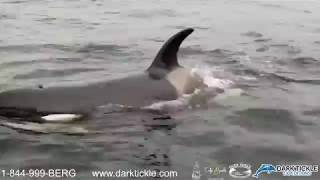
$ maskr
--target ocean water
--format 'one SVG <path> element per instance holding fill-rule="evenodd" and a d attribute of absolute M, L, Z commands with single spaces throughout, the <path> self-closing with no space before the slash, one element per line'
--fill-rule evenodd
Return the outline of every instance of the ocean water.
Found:
<path fill-rule="evenodd" d="M 320 164 L 320 13 L 320 3 L 316 1 L 219 0 L 123 0 L 119 1 L 87 0 L 0 0 L 0 90 L 4 91 L 12 89 L 42 85 L 46 87 L 80 85 L 129 76 L 133 73 L 142 72 L 149 66 L 158 50 L 166 39 L 183 28 L 192 27 L 196 30 L 183 43 L 179 53 L 180 65 L 193 68 L 212 87 L 222 87 L 228 92 L 217 96 L 205 94 L 194 94 L 190 97 L 185 96 L 173 102 L 160 102 L 149 107 L 166 111 L 162 113 L 148 109 L 135 110 L 127 107 L 106 105 L 90 119 L 69 124 L 38 124 L 34 123 L 18 124 L 1 118 L 0 137 L 0 169 L 75 169 L 77 173 L 76 179 L 97 179 L 92 176 L 91 172 L 97 170 L 122 170 L 135 169 L 170 170 L 178 172 L 178 176 L 170 179 L 191 179 L 198 163 L 201 179 L 222 177 L 226 180 L 233 179 L 226 173 L 215 176 L 205 171 L 209 167 L 225 167 L 237 163 L 250 164 L 253 174 L 261 163 L 282 164 Z M 282 177 L 279 172 L 268 176 L 265 172 L 261 179 L 273 180 L 284 179 L 319 179 L 319 173 L 314 173 L 312 177 Z M 34 179 L 30 177 L 20 177 L 20 179 Z"/>

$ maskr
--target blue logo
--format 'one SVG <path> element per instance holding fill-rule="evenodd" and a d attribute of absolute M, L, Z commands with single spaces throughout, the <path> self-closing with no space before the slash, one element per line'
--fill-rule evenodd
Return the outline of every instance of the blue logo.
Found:
<path fill-rule="evenodd" d="M 261 164 L 260 166 L 252 177 L 259 178 L 259 177 L 262 173 L 266 173 L 270 175 L 270 174 L 275 173 L 282 173 L 282 176 L 312 176 L 313 172 L 318 172 L 319 170 L 319 166 L 317 165 L 279 165 L 265 164 Z"/>
<path fill-rule="evenodd" d="M 260 166 L 255 173 L 255 174 L 252 175 L 252 177 L 258 178 L 261 173 L 265 173 L 270 174 L 276 172 L 276 168 L 271 164 L 261 164 Z"/>

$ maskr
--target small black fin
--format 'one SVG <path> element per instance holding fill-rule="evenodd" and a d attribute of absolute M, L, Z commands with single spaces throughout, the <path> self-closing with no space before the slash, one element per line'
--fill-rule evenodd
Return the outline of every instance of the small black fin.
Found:
<path fill-rule="evenodd" d="M 151 75 L 156 73 L 165 70 L 169 71 L 179 66 L 177 58 L 177 53 L 181 44 L 186 37 L 191 34 L 194 30 L 191 28 L 187 28 L 177 33 L 170 38 L 162 47 L 159 51 L 150 67 L 147 70 Z"/>

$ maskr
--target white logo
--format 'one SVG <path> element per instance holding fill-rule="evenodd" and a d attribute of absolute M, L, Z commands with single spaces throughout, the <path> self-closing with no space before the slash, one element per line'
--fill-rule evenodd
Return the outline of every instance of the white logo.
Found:
<path fill-rule="evenodd" d="M 201 176 L 199 163 L 196 161 L 193 168 L 192 177 L 193 180 L 200 180 Z"/>
<path fill-rule="evenodd" d="M 314 172 L 318 172 L 318 165 L 276 165 L 275 168 L 276 168 L 276 172 L 282 172 L 282 175 L 285 176 L 312 176 L 313 171 Z"/>
<path fill-rule="evenodd" d="M 221 174 L 222 173 L 227 173 L 226 167 L 221 168 L 217 167 L 214 168 L 214 169 L 210 167 L 206 167 L 204 168 L 205 172 L 209 173 L 210 175 L 217 176 Z"/>
<path fill-rule="evenodd" d="M 252 165 L 245 164 L 239 163 L 241 164 L 234 164 L 229 166 L 229 175 L 234 178 L 246 178 L 250 177 L 252 173 L 251 166 Z"/>

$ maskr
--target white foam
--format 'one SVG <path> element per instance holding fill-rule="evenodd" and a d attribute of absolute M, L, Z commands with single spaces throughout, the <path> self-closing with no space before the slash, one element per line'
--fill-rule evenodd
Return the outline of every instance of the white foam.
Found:
<path fill-rule="evenodd" d="M 213 70 L 215 69 L 210 69 L 206 67 L 196 67 L 191 69 L 191 74 L 194 76 L 200 77 L 207 86 L 211 88 L 218 88 L 225 89 L 230 87 L 234 84 L 233 81 L 225 79 L 223 79 L 215 78 L 214 75 Z"/>
<path fill-rule="evenodd" d="M 154 103 L 148 106 L 143 107 L 143 109 L 151 109 L 155 110 L 170 111 L 176 111 L 184 109 L 188 107 L 190 97 L 186 96 L 183 96 L 175 100 L 167 101 L 162 101 Z"/>
<path fill-rule="evenodd" d="M 228 89 L 226 90 L 222 93 L 217 95 L 214 99 L 215 101 L 219 101 L 227 99 L 227 98 L 239 96 L 243 94 L 245 92 L 241 89 L 237 88 L 232 88 L 234 89 Z"/>
<path fill-rule="evenodd" d="M 166 111 L 177 111 L 189 108 L 198 108 L 207 105 L 208 102 L 222 91 L 232 87 L 234 83 L 231 80 L 215 78 L 213 70 L 218 70 L 216 69 L 210 69 L 206 67 L 196 67 L 191 69 L 191 75 L 202 80 L 204 84 L 208 86 L 208 88 L 202 89 L 197 89 L 191 94 L 184 94 L 179 98 L 175 100 L 158 102 L 145 107 L 145 109 L 150 109 Z M 227 96 L 230 96 L 229 92 Z M 221 96 L 224 97 L 226 96 Z"/>

